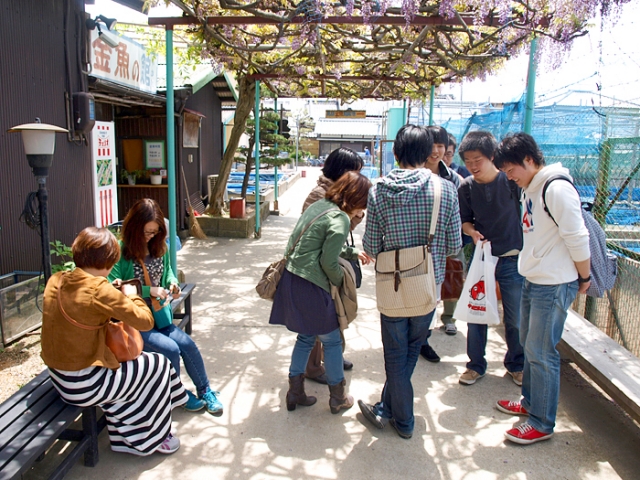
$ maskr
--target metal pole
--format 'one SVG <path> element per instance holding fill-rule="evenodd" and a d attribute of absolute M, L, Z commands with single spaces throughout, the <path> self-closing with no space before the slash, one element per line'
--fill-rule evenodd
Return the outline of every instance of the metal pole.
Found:
<path fill-rule="evenodd" d="M 433 125 L 433 114 L 434 106 L 435 86 L 431 85 L 430 89 L 429 104 L 429 125 Z"/>
<path fill-rule="evenodd" d="M 175 131 L 173 77 L 173 33 L 171 24 L 166 26 L 166 128 L 167 142 L 167 161 L 168 173 L 167 177 L 168 189 L 168 202 L 170 253 L 171 268 L 176 276 L 178 272 L 177 267 L 176 220 L 176 182 L 175 149 Z"/>
<path fill-rule="evenodd" d="M 403 101 L 402 119 L 403 117 L 403 125 L 406 125 L 407 123 L 407 103 L 405 98 Z"/>
<path fill-rule="evenodd" d="M 38 188 L 37 196 L 39 203 L 40 226 L 41 232 L 42 260 L 45 286 L 52 274 L 51 270 L 50 241 L 48 221 L 48 210 L 47 206 L 48 198 L 48 192 L 46 188 L 46 177 L 37 176 Z"/>
<path fill-rule="evenodd" d="M 255 216 L 255 237 L 259 239 L 260 235 L 260 179 L 259 175 L 260 163 L 260 80 L 255 80 L 255 152 L 254 156 L 255 160 L 255 209 L 256 207 Z"/>
<path fill-rule="evenodd" d="M 274 164 L 274 211 L 278 213 L 278 166 Z M 275 142 L 274 149 L 274 154 L 278 157 L 278 144 L 279 143 Z M 277 114 L 277 96 L 274 101 L 274 109 Z M 277 123 L 276 128 L 276 134 L 280 133 L 279 128 L 280 124 L 281 123 Z M 282 105 L 281 107 L 280 118 L 280 122 L 282 121 Z"/>
<path fill-rule="evenodd" d="M 534 38 L 531 43 L 530 48 L 528 72 L 527 80 L 526 101 L 525 115 L 524 120 L 523 131 L 528 134 L 532 134 L 532 127 L 535 97 L 535 88 L 536 70 L 535 55 L 537 47 L 537 38 Z"/>
<path fill-rule="evenodd" d="M 297 173 L 298 164 L 299 146 L 300 126 L 300 120 L 298 117 L 296 120 L 296 143 L 295 164 L 295 170 Z"/>

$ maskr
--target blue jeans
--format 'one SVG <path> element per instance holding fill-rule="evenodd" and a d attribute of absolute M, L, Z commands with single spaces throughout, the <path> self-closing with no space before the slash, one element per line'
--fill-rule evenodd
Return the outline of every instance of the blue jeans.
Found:
<path fill-rule="evenodd" d="M 520 341 L 520 309 L 522 292 L 523 278 L 517 271 L 518 256 L 499 257 L 494 276 L 499 284 L 502 298 L 503 314 L 503 321 L 505 328 L 505 338 L 507 346 L 507 350 L 504 360 L 504 367 L 511 372 L 522 372 L 524 363 L 524 351 Z M 485 354 L 488 326 L 484 325 L 468 323 L 467 352 L 470 360 L 465 366 L 483 376 L 486 372 L 487 366 Z"/>
<path fill-rule="evenodd" d="M 180 374 L 180 356 L 183 360 L 188 374 L 195 386 L 198 394 L 203 394 L 209 387 L 209 381 L 205 369 L 202 357 L 197 346 L 190 336 L 174 325 L 171 325 L 159 330 L 154 327 L 151 331 L 140 332 L 144 342 L 144 351 L 149 352 L 154 352 L 162 354 L 168 358 L 179 376 Z"/>
<path fill-rule="evenodd" d="M 310 353 L 315 343 L 317 337 L 322 343 L 324 350 L 324 364 L 328 385 L 335 385 L 341 382 L 344 378 L 342 346 L 342 337 L 339 327 L 328 334 L 318 335 L 314 335 L 298 334 L 297 339 L 292 354 L 289 376 L 292 377 L 305 373 L 306 367 Z"/>
<path fill-rule="evenodd" d="M 559 395 L 560 379 L 560 356 L 556 347 L 561 338 L 568 310 L 577 295 L 578 287 L 577 280 L 569 283 L 556 285 L 538 285 L 525 280 L 523 287 L 521 309 L 520 339 L 525 351 L 525 360 L 523 372 L 522 405 L 529 413 L 528 423 L 543 433 L 552 433 L 554 429 Z"/>
<path fill-rule="evenodd" d="M 376 414 L 384 418 L 393 418 L 399 431 L 409 434 L 413 433 L 414 425 L 413 405 L 414 401 L 414 396 L 411 378 L 420 353 L 420 347 L 424 344 L 435 310 L 425 315 L 417 317 L 391 317 L 381 314 L 381 328 L 385 365 L 386 379 L 380 401 L 373 407 Z"/>

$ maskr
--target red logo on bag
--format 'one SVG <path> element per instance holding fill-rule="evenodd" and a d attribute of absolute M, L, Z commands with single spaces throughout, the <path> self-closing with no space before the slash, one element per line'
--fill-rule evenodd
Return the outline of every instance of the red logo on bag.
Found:
<path fill-rule="evenodd" d="M 478 301 L 482 300 L 486 297 L 485 288 L 485 283 L 482 277 L 476 284 L 474 284 L 470 290 L 470 295 L 473 300 Z"/>

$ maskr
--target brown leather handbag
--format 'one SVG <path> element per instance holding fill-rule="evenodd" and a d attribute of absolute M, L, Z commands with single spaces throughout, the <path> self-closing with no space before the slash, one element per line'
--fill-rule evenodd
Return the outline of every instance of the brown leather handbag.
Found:
<path fill-rule="evenodd" d="M 464 273 L 462 261 L 454 257 L 447 257 L 446 262 L 445 279 L 441 291 L 441 300 L 459 300 L 464 284 Z"/>
<path fill-rule="evenodd" d="M 96 326 L 90 326 L 82 324 L 76 321 L 69 316 L 62 307 L 61 296 L 61 290 L 63 274 L 59 277 L 57 301 L 59 309 L 65 319 L 75 326 L 87 330 L 98 330 L 102 328 L 106 328 L 106 345 L 113 353 L 118 362 L 122 363 L 138 358 L 143 350 L 143 340 L 139 331 L 133 327 L 123 322 L 117 320 L 111 319 L 104 325 Z"/>

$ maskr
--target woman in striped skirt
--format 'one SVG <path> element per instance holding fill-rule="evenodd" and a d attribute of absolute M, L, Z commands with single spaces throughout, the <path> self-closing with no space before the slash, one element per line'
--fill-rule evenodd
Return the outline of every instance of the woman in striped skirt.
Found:
<path fill-rule="evenodd" d="M 107 229 L 88 227 L 79 234 L 71 247 L 76 268 L 73 272 L 61 272 L 52 276 L 47 284 L 44 296 L 42 338 L 42 357 L 49 370 L 53 384 L 66 402 L 83 407 L 100 406 L 105 413 L 112 450 L 139 455 L 148 455 L 156 451 L 167 454 L 175 452 L 180 446 L 179 439 L 171 434 L 171 410 L 187 401 L 186 392 L 169 360 L 162 355 L 144 352 L 135 360 L 119 363 L 105 342 L 106 328 L 88 329 L 78 327 L 65 318 L 58 303 L 58 296 L 65 314 L 76 322 L 89 327 L 100 327 L 115 318 L 139 330 L 150 330 L 154 323 L 152 314 L 133 285 L 124 285 L 121 293 L 105 279 L 120 256 L 120 249 L 116 239 Z"/>

